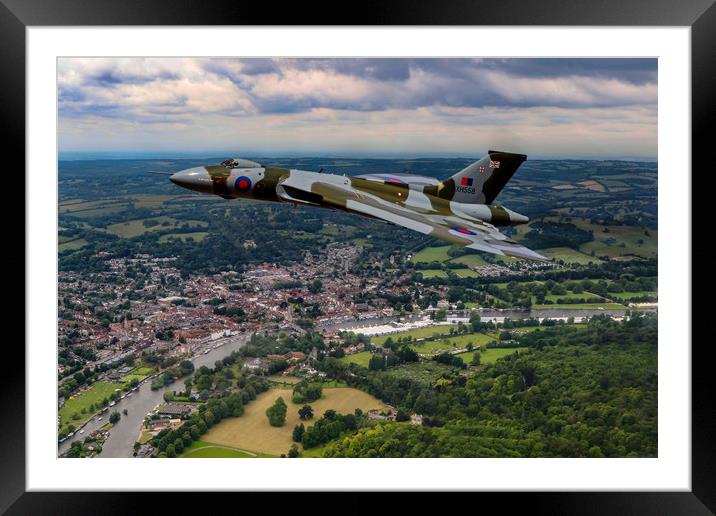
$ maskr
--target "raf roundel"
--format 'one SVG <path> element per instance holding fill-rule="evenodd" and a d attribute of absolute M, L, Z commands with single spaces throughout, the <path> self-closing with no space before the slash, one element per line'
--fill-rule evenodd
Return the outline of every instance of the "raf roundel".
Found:
<path fill-rule="evenodd" d="M 236 178 L 234 185 L 236 190 L 241 192 L 245 192 L 251 189 L 252 185 L 251 179 L 245 176 L 240 176 Z"/>
<path fill-rule="evenodd" d="M 473 236 L 478 234 L 470 230 L 460 227 L 455 227 L 451 230 L 459 234 Z"/>

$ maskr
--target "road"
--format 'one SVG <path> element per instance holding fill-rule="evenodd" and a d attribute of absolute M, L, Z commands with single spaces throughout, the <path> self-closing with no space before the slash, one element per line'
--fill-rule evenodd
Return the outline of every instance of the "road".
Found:
<path fill-rule="evenodd" d="M 163 393 L 167 390 L 184 390 L 184 378 L 180 378 L 167 386 L 156 391 L 151 390 L 151 381 L 147 381 L 141 384 L 139 388 L 128 396 L 120 400 L 105 413 L 94 417 L 83 427 L 84 434 L 75 433 L 74 437 L 59 444 L 58 454 L 62 454 L 69 449 L 73 440 L 84 437 L 106 424 L 109 415 L 113 410 L 121 413 L 124 409 L 128 411 L 127 415 L 122 414 L 120 421 L 110 430 L 110 435 L 103 445 L 100 457 L 118 458 L 132 457 L 134 444 L 139 434 L 142 423 L 147 413 L 158 404 L 163 402 Z M 242 347 L 250 339 L 249 334 L 222 339 L 223 345 L 211 350 L 206 354 L 202 354 L 192 359 L 196 369 L 202 366 L 213 367 L 214 363 Z"/>

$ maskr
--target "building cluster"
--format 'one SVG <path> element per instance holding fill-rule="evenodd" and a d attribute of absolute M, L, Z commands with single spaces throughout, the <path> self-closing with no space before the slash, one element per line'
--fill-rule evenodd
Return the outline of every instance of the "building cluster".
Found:
<path fill-rule="evenodd" d="M 302 320 L 309 319 L 318 327 L 344 322 L 393 315 L 385 296 L 401 295 L 406 287 L 394 281 L 386 286 L 380 274 L 346 274 L 354 270 L 362 249 L 354 245 L 332 244 L 317 252 L 307 253 L 303 261 L 291 265 L 260 263 L 248 266 L 242 271 L 230 270 L 211 275 L 182 276 L 171 258 L 158 258 L 141 254 L 130 257 L 117 257 L 105 252 L 97 256 L 105 261 L 106 271 L 94 273 L 59 272 L 59 343 L 68 360 L 78 360 L 91 366 L 116 363 L 124 358 L 144 352 L 159 352 L 172 356 L 193 356 L 208 350 L 216 340 L 227 336 L 264 330 L 274 330 L 298 334 L 305 332 Z M 368 295 L 371 302 L 358 301 Z M 61 364 L 58 372 L 62 376 L 64 368 Z M 77 350 L 90 351 L 89 355 Z"/>

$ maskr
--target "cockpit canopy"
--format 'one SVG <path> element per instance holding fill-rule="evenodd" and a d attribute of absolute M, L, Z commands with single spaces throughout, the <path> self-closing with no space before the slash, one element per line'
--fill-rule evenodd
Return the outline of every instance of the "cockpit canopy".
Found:
<path fill-rule="evenodd" d="M 221 164 L 229 168 L 261 168 L 260 164 L 246 159 L 236 158 L 232 158 L 224 161 Z"/>

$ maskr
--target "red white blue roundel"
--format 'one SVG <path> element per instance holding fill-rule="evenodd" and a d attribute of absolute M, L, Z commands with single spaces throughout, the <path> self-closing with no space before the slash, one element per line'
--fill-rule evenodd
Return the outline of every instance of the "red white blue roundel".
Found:
<path fill-rule="evenodd" d="M 235 179 L 234 186 L 237 191 L 244 192 L 250 190 L 252 186 L 252 182 L 250 178 L 246 176 L 240 176 Z"/>
<path fill-rule="evenodd" d="M 473 236 L 478 234 L 470 230 L 460 227 L 453 227 L 455 228 L 451 228 L 451 231 L 461 235 Z"/>

